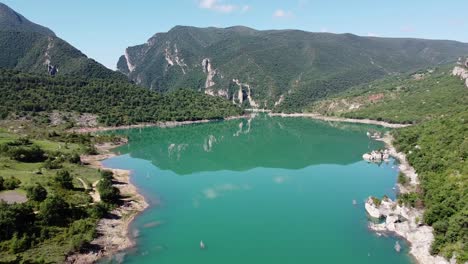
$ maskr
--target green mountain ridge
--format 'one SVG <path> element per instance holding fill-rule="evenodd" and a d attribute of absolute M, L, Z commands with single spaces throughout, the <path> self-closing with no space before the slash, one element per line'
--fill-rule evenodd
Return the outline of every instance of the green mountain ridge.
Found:
<path fill-rule="evenodd" d="M 350 87 L 375 80 L 390 75 L 396 75 L 432 66 L 456 61 L 458 57 L 468 54 L 468 44 L 455 41 L 393 38 L 362 37 L 350 34 L 315 33 L 296 30 L 269 30 L 261 31 L 241 26 L 225 28 L 200 28 L 185 26 L 177 26 L 165 33 L 157 33 L 144 44 L 127 48 L 124 55 L 118 61 L 117 68 L 135 82 L 151 89 L 163 92 L 180 88 L 190 88 L 226 98 L 239 105 L 256 108 L 274 108 L 278 111 L 299 111 L 312 102 L 345 90 Z"/>
<path fill-rule="evenodd" d="M 114 78 L 126 80 L 125 76 L 117 72 L 112 71 L 94 60 L 89 58 L 80 51 L 65 41 L 59 38 L 49 29 L 31 22 L 4 4 L 0 3 L 0 51 L 0 68 L 12 69 L 43 74 L 48 74 L 48 64 L 57 67 L 58 71 L 57 75 L 63 75 L 78 76 L 88 78 Z"/>
<path fill-rule="evenodd" d="M 51 36 L 55 36 L 55 33 L 51 30 L 47 28 L 32 22 L 6 5 L 0 2 L 0 30 L 3 31 L 29 32 L 35 32 L 44 35 Z"/>

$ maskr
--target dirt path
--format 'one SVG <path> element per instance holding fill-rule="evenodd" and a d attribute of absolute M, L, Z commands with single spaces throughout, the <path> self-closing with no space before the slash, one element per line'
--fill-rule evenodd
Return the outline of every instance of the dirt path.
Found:
<path fill-rule="evenodd" d="M 77 178 L 81 183 L 83 187 L 85 190 L 89 190 L 88 184 L 82 179 L 82 178 L 78 177 Z"/>

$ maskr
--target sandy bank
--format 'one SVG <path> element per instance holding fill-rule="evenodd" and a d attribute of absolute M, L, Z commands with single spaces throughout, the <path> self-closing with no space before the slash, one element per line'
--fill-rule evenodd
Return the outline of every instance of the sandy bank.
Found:
<path fill-rule="evenodd" d="M 166 128 L 180 126 L 205 123 L 221 121 L 226 120 L 230 120 L 250 117 L 250 114 L 244 114 L 246 115 L 228 117 L 223 119 L 209 119 L 190 121 L 171 121 L 163 122 L 147 123 L 143 123 L 131 125 L 118 126 L 110 127 L 89 127 L 75 128 L 70 130 L 70 132 L 81 133 L 90 133 L 94 132 L 107 131 L 125 129 L 139 128 L 152 127 L 159 127 Z"/>
<path fill-rule="evenodd" d="M 442 264 L 451 263 L 442 257 L 430 255 L 430 248 L 434 238 L 432 227 L 422 224 L 424 210 L 403 205 L 399 205 L 398 203 L 387 198 L 383 199 L 380 205 L 374 204 L 373 200 L 369 198 L 365 204 L 366 210 L 372 217 L 385 217 L 385 222 L 381 223 L 369 222 L 369 228 L 379 234 L 386 233 L 395 234 L 407 240 L 410 244 L 410 253 L 418 263 L 431 264 Z M 404 153 L 398 152 L 393 145 L 393 137 L 387 132 L 384 137 L 379 140 L 384 142 L 389 150 L 390 155 L 399 160 L 399 171 L 403 173 L 409 180 L 408 184 L 404 186 L 397 184 L 401 193 L 407 193 L 415 190 L 419 184 L 418 176 L 415 170 L 408 162 Z"/>
<path fill-rule="evenodd" d="M 113 184 L 119 189 L 122 196 L 125 197 L 122 205 L 110 212 L 111 217 L 101 219 L 98 224 L 97 229 L 99 236 L 91 242 L 91 250 L 74 254 L 67 257 L 66 263 L 93 263 L 103 257 L 115 255 L 118 252 L 132 247 L 136 244 L 129 233 L 129 225 L 137 215 L 149 206 L 142 195 L 138 193 L 137 188 L 130 182 L 130 171 L 117 169 L 104 168 L 101 161 L 116 155 L 110 151 L 118 145 L 108 143 L 96 146 L 100 154 L 98 155 L 82 156 L 82 162 L 94 168 L 105 169 L 113 171 L 115 180 L 119 184 Z M 94 201 L 98 201 L 99 197 L 95 189 L 97 182 L 92 185 L 94 190 L 91 194 Z"/>
<path fill-rule="evenodd" d="M 374 120 L 368 119 L 355 119 L 336 117 L 328 116 L 324 116 L 319 114 L 313 113 L 294 113 L 290 114 L 280 113 L 269 113 L 270 116 L 289 117 L 306 117 L 319 120 L 337 122 L 357 123 L 364 124 L 370 124 L 377 125 L 390 128 L 400 128 L 410 126 L 409 124 L 397 124 Z"/>

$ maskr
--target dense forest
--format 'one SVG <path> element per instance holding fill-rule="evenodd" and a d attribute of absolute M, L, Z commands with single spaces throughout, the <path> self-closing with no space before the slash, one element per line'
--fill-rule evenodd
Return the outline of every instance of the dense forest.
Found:
<path fill-rule="evenodd" d="M 396 130 L 393 133 L 395 137 L 395 144 L 398 150 L 407 153 L 408 160 L 416 170 L 421 183 L 421 190 L 409 196 L 413 205 L 417 204 L 418 200 L 423 202 L 425 209 L 423 222 L 434 227 L 435 240 L 431 248 L 431 254 L 440 254 L 449 258 L 456 252 L 460 264 L 468 261 L 468 157 L 468 110 L 449 117 L 436 119 L 419 125 Z"/>
<path fill-rule="evenodd" d="M 210 119 L 220 119 L 227 116 L 238 115 L 242 113 L 241 109 L 235 106 L 230 102 L 220 98 L 208 96 L 189 89 L 182 89 L 164 95 L 120 80 L 98 79 L 87 80 L 58 77 L 54 78 L 9 70 L 0 70 L 0 91 L 3 96 L 0 99 L 0 117 L 5 118 L 12 113 L 21 116 L 31 113 L 56 110 L 61 111 L 98 114 L 100 123 L 110 126 L 133 124 L 141 122 L 172 121 Z"/>

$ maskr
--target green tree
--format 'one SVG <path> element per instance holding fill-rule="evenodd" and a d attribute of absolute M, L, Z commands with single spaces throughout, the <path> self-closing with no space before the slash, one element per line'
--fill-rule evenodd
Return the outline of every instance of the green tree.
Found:
<path fill-rule="evenodd" d="M 35 201 L 40 202 L 44 201 L 47 197 L 47 193 L 46 189 L 41 185 L 42 184 L 36 183 L 37 184 L 27 189 L 27 195 L 28 199 Z"/>
<path fill-rule="evenodd" d="M 68 222 L 67 217 L 70 210 L 68 205 L 63 198 L 56 196 L 47 197 L 40 205 L 40 211 L 39 215 L 44 224 L 49 225 L 54 225 L 61 226 Z"/>
<path fill-rule="evenodd" d="M 54 180 L 58 185 L 65 189 L 71 190 L 72 188 L 73 190 L 73 178 L 67 170 L 61 170 L 57 172 L 55 177 Z"/>

